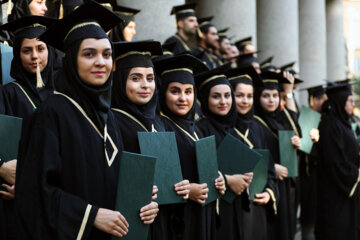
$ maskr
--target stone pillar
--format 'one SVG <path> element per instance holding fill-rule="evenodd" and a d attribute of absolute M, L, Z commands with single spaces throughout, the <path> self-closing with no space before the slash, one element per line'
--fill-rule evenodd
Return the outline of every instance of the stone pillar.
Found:
<path fill-rule="evenodd" d="M 309 87 L 326 83 L 324 81 L 326 78 L 327 73 L 326 48 L 326 13 L 325 0 L 299 0 L 299 26 L 300 60 L 300 76 L 305 82 L 303 83 L 301 88 Z M 307 104 L 307 92 L 302 90 L 301 95 L 302 104 Z"/>
<path fill-rule="evenodd" d="M 257 53 L 260 61 L 274 55 L 273 64 L 279 66 L 295 61 L 296 61 L 295 70 L 298 70 L 299 50 L 299 33 L 298 10 L 298 0 L 257 0 L 257 24 L 258 48 L 256 48 L 262 52 Z"/>
<path fill-rule="evenodd" d="M 340 80 L 346 78 L 346 51 L 344 35 L 343 26 L 343 0 L 326 0 L 326 18 L 327 40 L 327 80 Z"/>
<path fill-rule="evenodd" d="M 253 43 L 256 47 L 257 36 L 256 35 L 256 0 L 198 0 L 196 1 L 191 1 L 198 4 L 196 9 L 199 17 L 214 16 L 213 22 L 218 30 L 223 28 L 230 27 L 227 36 L 234 36 L 233 41 L 241 39 L 248 36 L 253 36 Z"/>
<path fill-rule="evenodd" d="M 176 23 L 175 16 L 170 14 L 172 7 L 176 5 L 180 5 L 185 3 L 185 0 L 153 0 L 149 1 L 139 0 L 117 0 L 118 4 L 137 9 L 141 9 L 141 12 L 135 16 L 136 28 L 136 34 L 133 40 L 142 40 L 153 39 L 162 43 L 169 37 L 177 31 L 176 27 Z"/>

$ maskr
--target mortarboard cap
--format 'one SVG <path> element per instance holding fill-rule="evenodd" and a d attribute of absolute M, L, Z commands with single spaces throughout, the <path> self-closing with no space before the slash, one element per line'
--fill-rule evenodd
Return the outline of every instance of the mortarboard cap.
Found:
<path fill-rule="evenodd" d="M 134 21 L 134 16 L 142 10 L 140 10 L 131 8 L 123 6 L 117 5 L 113 5 L 113 12 L 119 16 L 124 20 L 125 20 L 125 25 L 127 25 L 130 21 Z"/>
<path fill-rule="evenodd" d="M 60 20 L 47 30 L 44 34 L 40 36 L 40 40 L 41 40 L 58 49 L 64 52 L 73 43 L 78 40 L 89 38 L 109 38 L 105 33 L 117 25 L 124 21 L 121 18 L 108 9 L 93 1 L 90 1 L 82 5 L 74 11 L 64 18 Z"/>
<path fill-rule="evenodd" d="M 335 83 L 327 86 L 326 90 L 326 94 L 327 94 L 329 98 L 333 98 L 336 97 L 337 94 L 345 93 L 349 95 L 353 94 L 352 93 L 352 89 L 350 84 L 339 84 Z"/>
<path fill-rule="evenodd" d="M 199 91 L 204 87 L 209 84 L 214 85 L 221 84 L 225 84 L 230 85 L 229 81 L 227 79 L 225 74 L 227 70 L 231 67 L 231 63 L 229 63 L 221 66 L 208 71 L 206 71 L 195 76 L 195 80 L 196 86 Z"/>
<path fill-rule="evenodd" d="M 226 32 L 231 28 L 225 28 L 218 31 L 219 38 L 220 37 L 226 37 Z"/>
<path fill-rule="evenodd" d="M 178 5 L 173 7 L 171 11 L 170 15 L 176 15 L 176 19 L 179 20 L 192 16 L 196 17 L 195 13 L 195 9 L 196 5 L 195 3 L 189 3 L 191 4 Z"/>
<path fill-rule="evenodd" d="M 26 16 L 7 23 L 1 26 L 0 25 L 0 30 L 5 30 L 14 33 L 16 39 L 17 38 L 27 38 L 31 39 L 33 38 L 37 38 L 48 28 L 58 21 L 59 20 L 51 18 L 40 16 Z"/>
<path fill-rule="evenodd" d="M 138 67 L 153 67 L 153 64 L 151 58 L 152 55 L 162 55 L 162 50 L 160 42 L 149 40 L 144 41 L 120 42 L 114 42 L 115 55 L 115 59 L 116 69 L 120 69 Z"/>
<path fill-rule="evenodd" d="M 249 53 L 247 54 L 243 54 L 238 56 L 237 59 L 237 66 L 240 68 L 246 67 L 250 66 L 253 62 L 258 62 L 258 60 L 254 55 L 254 53 Z"/>
<path fill-rule="evenodd" d="M 310 87 L 306 89 L 308 92 L 309 96 L 315 97 L 319 97 L 325 94 L 326 92 L 325 88 L 321 85 L 316 86 Z"/>
<path fill-rule="evenodd" d="M 235 86 L 239 83 L 243 83 L 252 85 L 255 87 L 262 87 L 263 83 L 261 78 L 259 74 L 258 74 L 253 66 L 247 66 L 249 67 L 231 69 L 227 71 L 225 75 L 226 75 L 229 81 L 235 90 Z"/>
<path fill-rule="evenodd" d="M 187 83 L 195 85 L 194 79 L 194 75 L 210 70 L 200 60 L 196 58 L 189 54 L 182 54 L 184 55 L 173 56 L 169 58 L 158 61 L 157 60 L 154 64 L 157 75 L 161 76 L 162 82 L 178 82 L 186 84 Z"/>
<path fill-rule="evenodd" d="M 234 43 L 237 48 L 241 51 L 242 48 L 247 45 L 252 45 L 252 37 L 250 36 L 248 37 L 247 37 L 237 41 Z"/>
<path fill-rule="evenodd" d="M 264 71 L 261 75 L 262 80 L 265 87 L 271 89 L 281 89 L 281 84 L 286 84 L 290 83 L 283 75 L 282 73 L 277 73 L 269 71 L 265 72 Z"/>
<path fill-rule="evenodd" d="M 280 67 L 280 69 L 283 73 L 283 71 L 288 71 L 289 73 L 292 69 L 293 71 L 293 68 L 296 62 L 295 61 L 284 65 Z"/>

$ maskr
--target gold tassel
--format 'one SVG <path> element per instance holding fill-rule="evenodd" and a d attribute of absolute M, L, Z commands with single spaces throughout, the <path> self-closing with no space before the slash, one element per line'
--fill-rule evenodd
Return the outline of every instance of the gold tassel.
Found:
<path fill-rule="evenodd" d="M 7 14 L 10 15 L 11 14 L 12 8 L 12 1 L 10 0 L 8 1 Z"/>
<path fill-rule="evenodd" d="M 45 85 L 44 84 L 42 80 L 40 69 L 40 64 L 38 60 L 37 64 L 36 77 L 36 88 L 41 88 Z"/>
<path fill-rule="evenodd" d="M 312 106 L 313 108 L 314 104 L 313 96 L 310 96 L 310 103 L 309 104 L 311 108 Z"/>
<path fill-rule="evenodd" d="M 197 30 L 198 36 L 201 38 L 203 38 L 203 34 L 198 26 Z"/>
<path fill-rule="evenodd" d="M 59 19 L 62 19 L 64 17 L 64 13 L 63 2 L 62 0 L 60 2 L 59 15 Z"/>

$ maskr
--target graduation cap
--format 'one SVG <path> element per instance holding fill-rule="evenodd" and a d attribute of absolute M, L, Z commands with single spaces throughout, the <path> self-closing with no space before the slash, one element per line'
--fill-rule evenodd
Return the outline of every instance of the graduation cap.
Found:
<path fill-rule="evenodd" d="M 351 95 L 352 93 L 352 89 L 350 84 L 335 84 L 337 83 L 330 85 L 326 88 L 326 94 L 327 94 L 329 98 L 334 98 L 339 94 L 344 94 Z"/>
<path fill-rule="evenodd" d="M 118 42 L 114 43 L 115 61 L 116 69 L 120 69 L 138 67 L 154 67 L 152 62 L 151 55 L 162 55 L 162 50 L 160 42 L 149 40 L 144 40 L 146 41 Z"/>
<path fill-rule="evenodd" d="M 234 89 L 238 83 L 243 83 L 247 84 L 252 85 L 255 87 L 262 87 L 263 83 L 261 78 L 259 74 L 258 74 L 253 66 L 249 66 L 247 67 L 241 68 L 229 69 L 225 74 L 230 82 Z"/>
<path fill-rule="evenodd" d="M 0 26 L 0 30 L 5 30 L 14 33 L 15 37 L 15 39 L 20 38 L 18 39 L 27 38 L 31 39 L 34 38 L 38 38 L 41 34 L 45 32 L 45 30 L 57 22 L 59 20 L 55 19 L 41 16 L 26 16 L 13 21 L 12 21 Z"/>
<path fill-rule="evenodd" d="M 264 71 L 261 75 L 262 81 L 264 85 L 265 88 L 270 89 L 281 89 L 281 85 L 284 84 L 289 84 L 290 82 L 284 77 L 282 73 L 278 73 L 269 71 L 265 72 Z"/>
<path fill-rule="evenodd" d="M 252 45 L 252 36 L 251 36 L 238 40 L 239 41 L 235 42 L 235 45 L 241 52 L 243 48 L 247 45 Z"/>
<path fill-rule="evenodd" d="M 309 96 L 316 97 L 320 97 L 326 93 L 326 89 L 322 86 L 324 85 L 318 85 L 316 86 L 310 87 L 306 89 L 308 92 Z"/>
<path fill-rule="evenodd" d="M 192 16 L 196 17 L 195 13 L 195 9 L 196 5 L 195 3 L 189 3 L 191 4 L 178 5 L 173 7 L 171 11 L 170 15 L 176 15 L 176 17 L 177 21 L 178 21 L 185 18 Z"/>
<path fill-rule="evenodd" d="M 271 56 L 260 63 L 260 67 L 262 71 L 268 71 L 272 69 L 276 69 L 276 67 L 275 66 L 271 64 L 273 60 L 274 56 Z"/>
<path fill-rule="evenodd" d="M 64 52 L 73 43 L 78 40 L 89 38 L 95 38 L 99 39 L 108 37 L 105 33 L 117 25 L 124 21 L 121 18 L 108 9 L 93 1 L 90 1 L 82 5 L 67 16 L 56 23 L 43 34 L 40 37 L 41 40 L 58 49 Z"/>
<path fill-rule="evenodd" d="M 201 31 L 204 31 L 202 30 L 206 28 L 205 27 L 209 25 L 213 26 L 214 25 L 210 22 L 212 21 L 214 17 L 212 16 L 207 16 L 209 17 L 198 18 L 198 24 Z"/>
<path fill-rule="evenodd" d="M 79 6 L 83 4 L 85 2 L 82 0 L 60 0 L 62 5 L 65 6 Z"/>
<path fill-rule="evenodd" d="M 198 90 L 201 91 L 204 87 L 208 85 L 213 86 L 219 84 L 225 84 L 230 85 L 230 84 L 225 74 L 227 70 L 231 67 L 231 63 L 229 63 L 221 66 L 208 71 L 206 71 L 195 76 L 195 83 Z"/>
<path fill-rule="evenodd" d="M 258 60 L 254 55 L 254 53 L 249 53 L 247 54 L 243 54 L 238 56 L 237 59 L 237 66 L 240 68 L 246 67 L 250 66 L 253 62 L 258 62 Z"/>
<path fill-rule="evenodd" d="M 218 31 L 219 38 L 220 37 L 226 37 L 226 32 L 231 28 L 225 28 Z"/>
<path fill-rule="evenodd" d="M 289 72 L 294 71 L 293 68 L 296 62 L 297 61 L 293 61 L 293 62 L 286 64 L 280 67 L 280 69 L 282 72 L 287 71 Z"/>
<path fill-rule="evenodd" d="M 194 79 L 194 75 L 210 70 L 200 60 L 196 58 L 189 54 L 181 54 L 183 55 L 174 56 L 155 62 L 154 63 L 155 68 L 157 75 L 161 76 L 162 81 L 167 83 L 172 82 L 179 82 L 185 84 L 191 84 L 195 85 Z"/>
<path fill-rule="evenodd" d="M 124 20 L 125 20 L 125 27 L 129 22 L 134 21 L 134 16 L 140 12 L 141 10 L 131 8 L 123 6 L 121 6 L 116 4 L 114 5 L 113 6 L 113 12 L 119 16 Z"/>

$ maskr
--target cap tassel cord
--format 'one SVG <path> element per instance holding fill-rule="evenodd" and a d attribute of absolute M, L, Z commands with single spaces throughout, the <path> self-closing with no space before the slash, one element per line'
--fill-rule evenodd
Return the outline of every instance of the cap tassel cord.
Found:
<path fill-rule="evenodd" d="M 11 14 L 12 8 L 12 0 L 10 0 L 8 1 L 7 14 L 10 15 Z"/>
<path fill-rule="evenodd" d="M 198 36 L 201 38 L 203 38 L 203 34 L 198 26 L 197 30 Z"/>
<path fill-rule="evenodd" d="M 59 13 L 59 19 L 62 19 L 64 16 L 64 14 L 63 1 L 61 0 L 60 4 Z"/>
<path fill-rule="evenodd" d="M 38 60 L 37 64 L 36 75 L 36 88 L 41 88 L 45 85 L 44 84 L 42 80 L 40 69 L 40 64 Z"/>

